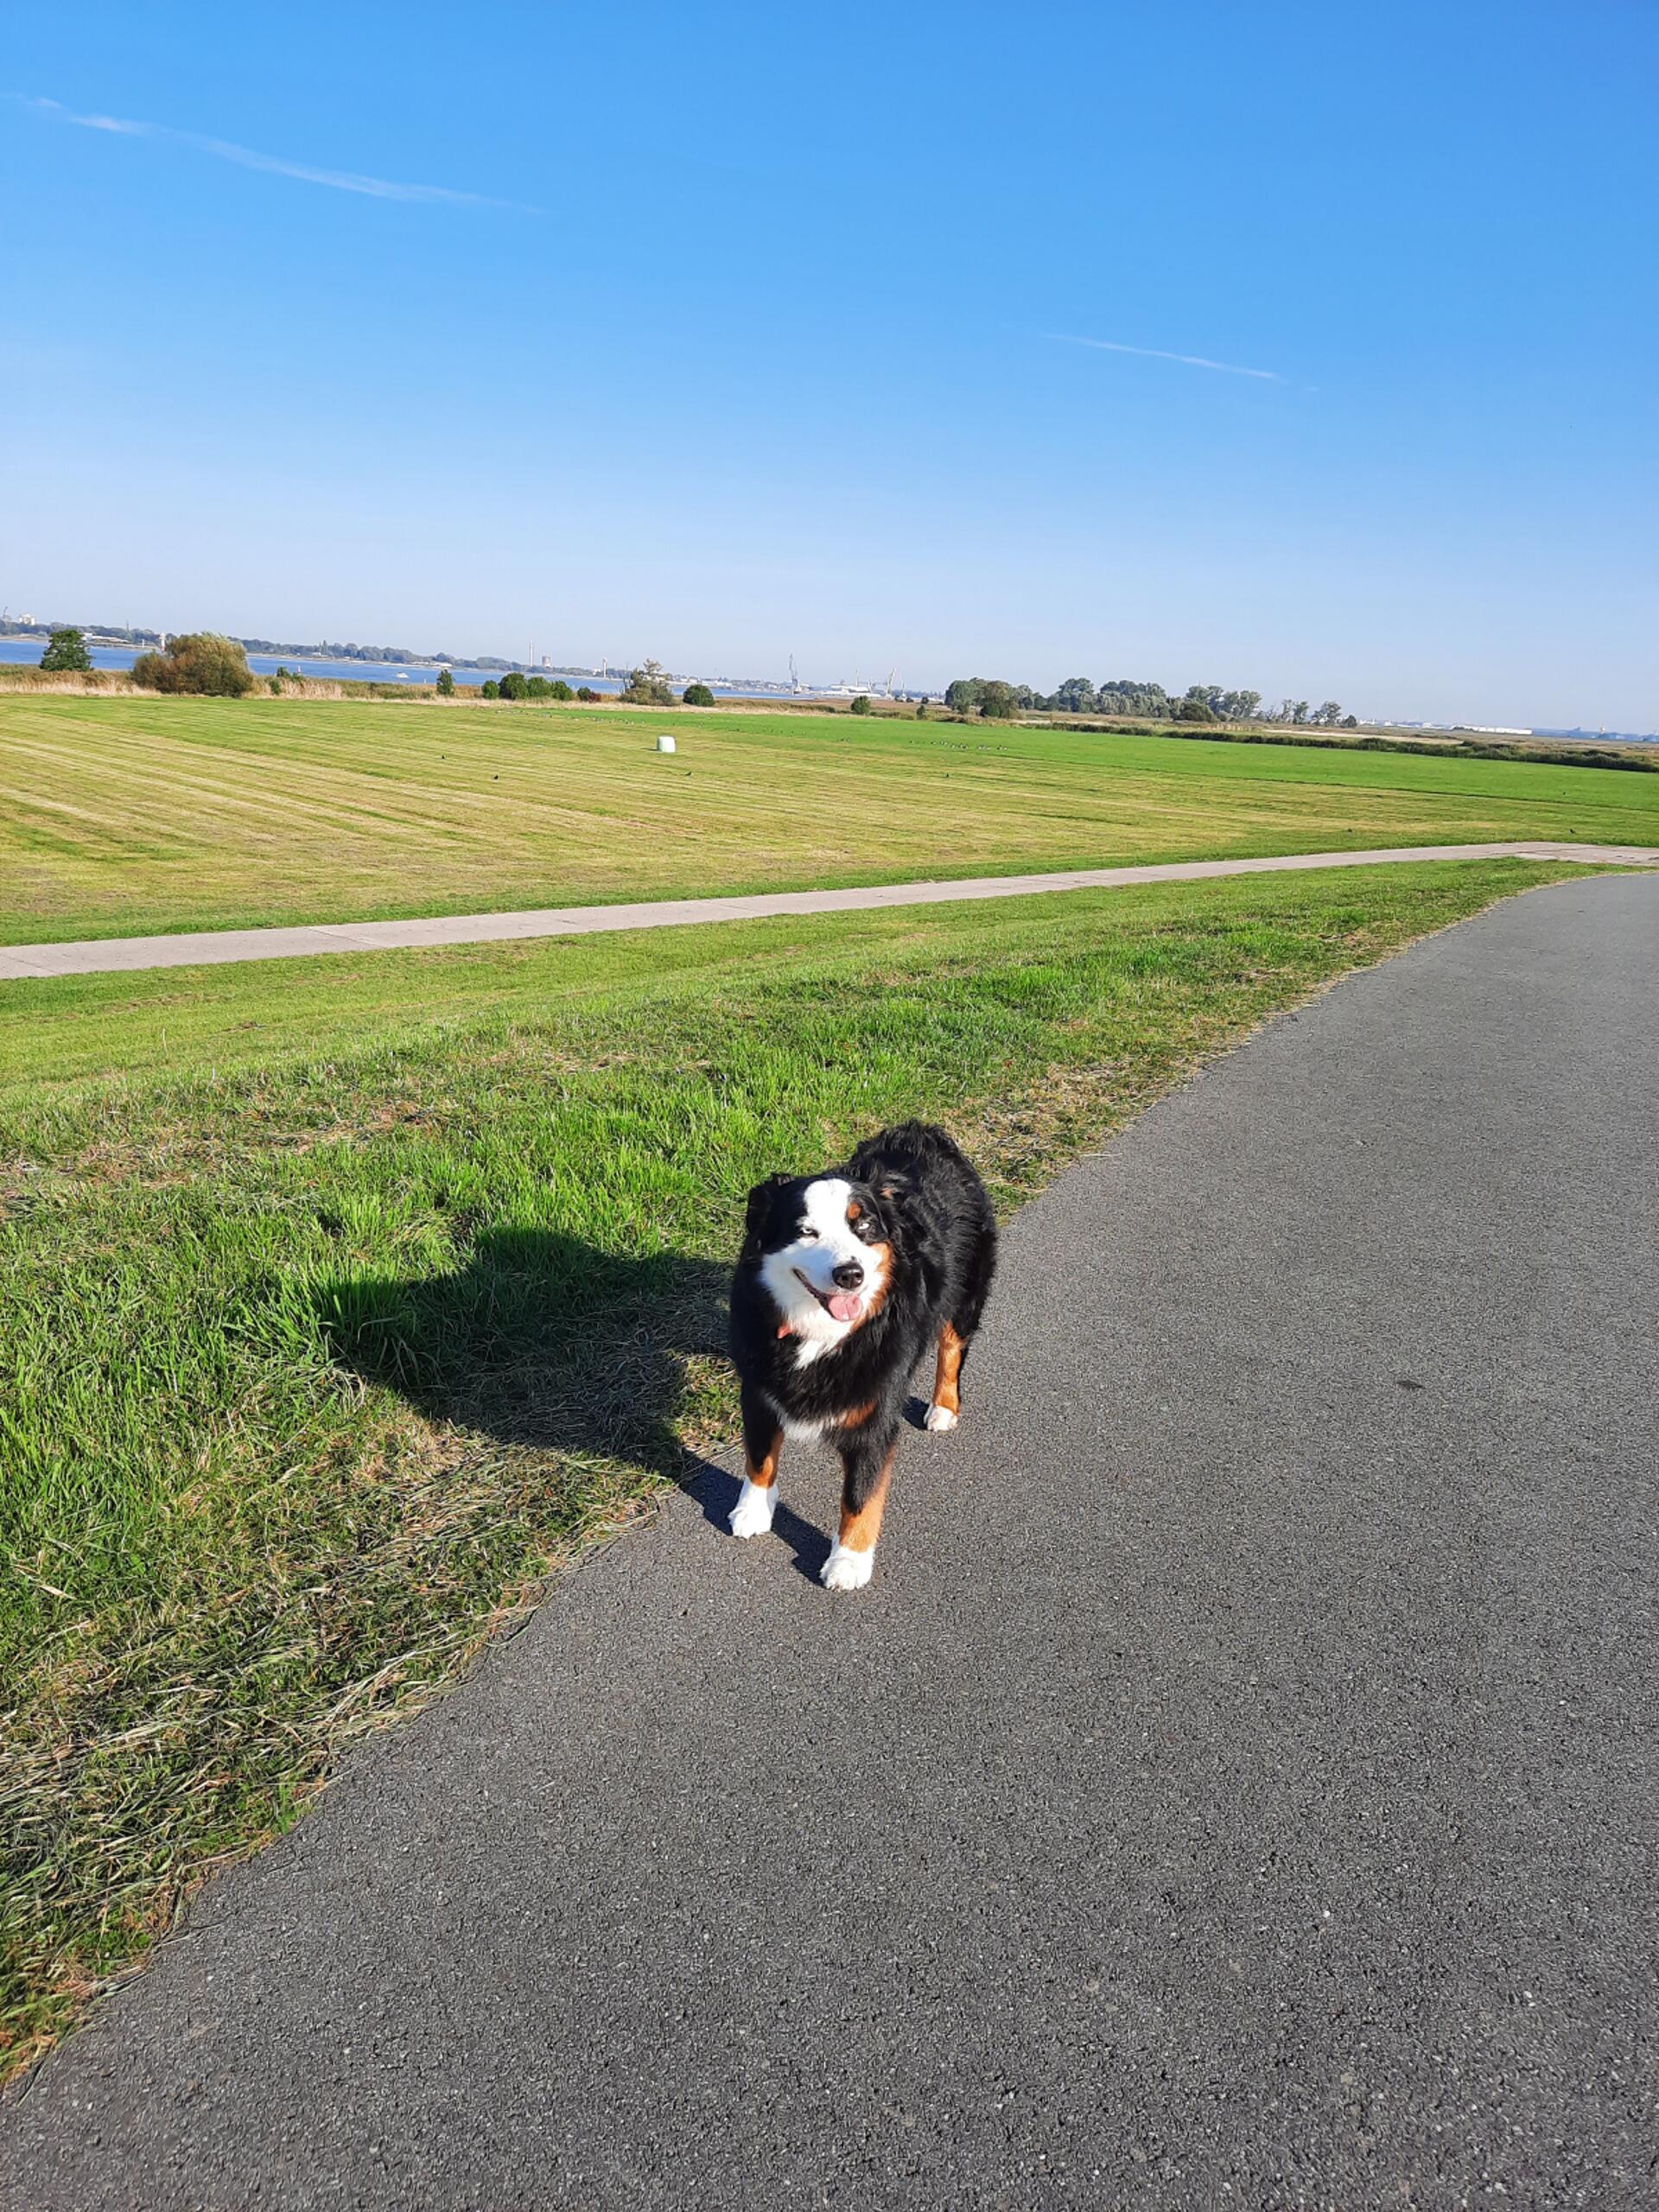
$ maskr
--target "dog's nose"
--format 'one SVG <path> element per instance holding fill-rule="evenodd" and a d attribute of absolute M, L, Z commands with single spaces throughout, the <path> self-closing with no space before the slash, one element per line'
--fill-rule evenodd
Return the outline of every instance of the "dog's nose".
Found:
<path fill-rule="evenodd" d="M 837 1264 L 833 1270 L 833 1280 L 839 1287 L 850 1291 L 860 1287 L 864 1280 L 864 1269 L 856 1261 L 849 1260 Z"/>

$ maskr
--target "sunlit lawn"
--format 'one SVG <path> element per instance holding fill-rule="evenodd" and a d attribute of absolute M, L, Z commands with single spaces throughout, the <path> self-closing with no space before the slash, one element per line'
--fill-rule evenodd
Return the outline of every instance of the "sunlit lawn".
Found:
<path fill-rule="evenodd" d="M 0 696 L 0 942 L 293 921 L 326 920 L 1226 855 L 1535 836 L 1659 843 L 1659 776 L 1475 760 L 826 715 L 258 699 L 235 702 Z M 675 756 L 658 755 L 652 739 L 666 722 L 679 740 Z"/>

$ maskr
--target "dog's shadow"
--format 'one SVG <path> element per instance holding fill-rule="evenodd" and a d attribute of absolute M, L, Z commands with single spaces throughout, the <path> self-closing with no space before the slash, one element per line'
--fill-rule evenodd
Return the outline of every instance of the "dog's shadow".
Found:
<path fill-rule="evenodd" d="M 317 1294 L 319 1321 L 334 1358 L 364 1380 L 396 1390 L 423 1415 L 516 1447 L 555 1452 L 579 1466 L 583 1458 L 626 1461 L 674 1480 L 723 1536 L 741 1478 L 682 1442 L 678 1427 L 696 1390 L 708 1388 L 708 1362 L 725 1357 L 728 1268 L 670 1253 L 624 1258 L 559 1231 L 505 1228 L 480 1234 L 465 1267 L 442 1275 L 351 1274 L 325 1284 Z M 772 1528 L 803 1574 L 816 1579 L 829 1553 L 830 1536 L 779 1500 Z"/>

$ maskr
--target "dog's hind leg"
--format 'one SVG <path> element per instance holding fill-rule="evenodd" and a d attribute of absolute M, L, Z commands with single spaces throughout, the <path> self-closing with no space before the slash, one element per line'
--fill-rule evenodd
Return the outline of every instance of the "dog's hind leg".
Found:
<path fill-rule="evenodd" d="M 938 1432 L 950 1430 L 957 1425 L 960 1414 L 960 1374 L 969 1340 L 949 1320 L 944 1325 L 938 1341 L 932 1399 L 924 1421 L 927 1430 Z"/>
<path fill-rule="evenodd" d="M 821 1572 L 821 1580 L 830 1591 L 849 1592 L 864 1587 L 872 1578 L 875 1549 L 886 1505 L 896 1448 L 896 1440 L 890 1430 L 877 1439 L 861 1437 L 842 1446 L 844 1473 L 842 1501 L 838 1536 Z"/>
<path fill-rule="evenodd" d="M 745 1390 L 742 1398 L 746 1471 L 741 1491 L 728 1518 L 733 1535 L 746 1541 L 770 1530 L 775 1510 L 777 1471 L 784 1434 L 775 1412 L 759 1395 Z"/>
<path fill-rule="evenodd" d="M 944 1323 L 938 1340 L 934 1389 L 924 1425 L 931 1432 L 954 1429 L 960 1418 L 961 1370 L 969 1346 L 977 1332 L 994 1275 L 997 1255 L 997 1236 L 987 1205 L 987 1218 L 976 1241 L 965 1281 L 960 1287 L 953 1313 Z"/>

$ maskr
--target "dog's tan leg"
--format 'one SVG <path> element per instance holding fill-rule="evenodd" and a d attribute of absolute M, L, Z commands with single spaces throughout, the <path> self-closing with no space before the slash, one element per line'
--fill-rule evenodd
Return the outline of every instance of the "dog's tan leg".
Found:
<path fill-rule="evenodd" d="M 770 1530 L 775 1510 L 777 1474 L 784 1433 L 773 1416 L 745 1405 L 745 1480 L 739 1497 L 728 1518 L 733 1534 L 745 1541 Z"/>
<path fill-rule="evenodd" d="M 932 1400 L 924 1424 L 931 1431 L 946 1431 L 957 1426 L 960 1414 L 959 1376 L 967 1345 L 951 1322 L 944 1323 L 938 1342 Z"/>
<path fill-rule="evenodd" d="M 884 1514 L 897 1447 L 890 1444 L 872 1480 L 863 1470 L 849 1464 L 837 1538 L 820 1575 L 825 1587 L 833 1591 L 852 1591 L 866 1586 L 873 1575 L 874 1558 Z"/>

